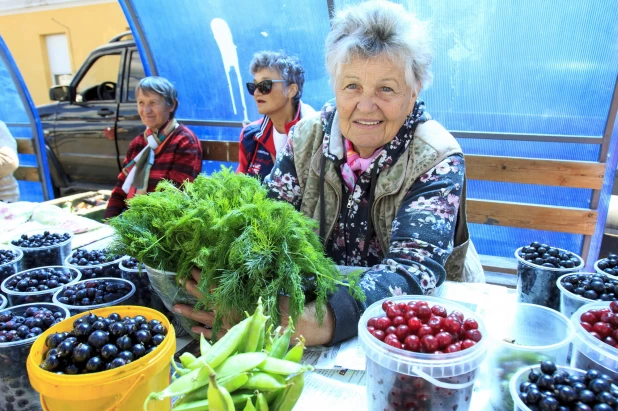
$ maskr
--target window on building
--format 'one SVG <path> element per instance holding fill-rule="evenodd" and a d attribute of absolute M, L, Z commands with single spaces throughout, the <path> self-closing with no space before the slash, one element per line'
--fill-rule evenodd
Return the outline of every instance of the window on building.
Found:
<path fill-rule="evenodd" d="M 66 34 L 57 34 L 45 36 L 49 64 L 52 83 L 52 85 L 69 85 L 72 79 L 72 73 L 69 49 Z"/>
<path fill-rule="evenodd" d="M 131 51 L 131 55 L 129 73 L 128 94 L 127 101 L 136 101 L 135 94 L 135 88 L 138 84 L 141 79 L 145 77 L 144 67 L 143 67 L 138 51 L 134 50 L 135 51 Z"/>
<path fill-rule="evenodd" d="M 83 101 L 102 100 L 114 100 L 116 95 L 116 88 L 120 66 L 121 57 L 120 53 L 114 54 L 104 55 L 100 57 L 92 64 L 76 86 L 76 100 L 79 102 Z"/>

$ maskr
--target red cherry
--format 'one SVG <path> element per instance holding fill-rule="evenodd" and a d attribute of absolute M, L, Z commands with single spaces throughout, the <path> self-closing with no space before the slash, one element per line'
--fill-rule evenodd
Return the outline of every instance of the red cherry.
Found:
<path fill-rule="evenodd" d="M 413 317 L 408 320 L 407 324 L 411 333 L 415 333 L 420 329 L 423 324 L 422 324 L 421 320 L 416 317 Z"/>
<path fill-rule="evenodd" d="M 447 315 L 447 310 L 443 307 L 439 305 L 434 305 L 431 309 L 432 313 L 436 316 L 442 317 L 446 317 Z"/>
<path fill-rule="evenodd" d="M 404 319 L 408 320 L 413 317 L 416 317 L 416 311 L 409 309 L 407 310 L 409 311 L 404 312 Z"/>
<path fill-rule="evenodd" d="M 418 306 L 417 309 L 417 317 L 421 319 L 423 321 L 429 319 L 432 313 L 430 308 L 427 306 Z"/>
<path fill-rule="evenodd" d="M 405 312 L 407 309 L 407 303 L 403 302 L 399 302 L 398 304 L 397 302 L 397 308 L 403 312 Z"/>
<path fill-rule="evenodd" d="M 375 327 L 375 324 L 378 318 L 379 317 L 373 317 L 369 319 L 367 323 L 367 326 Z"/>
<path fill-rule="evenodd" d="M 469 339 L 465 339 L 461 344 L 461 348 L 462 350 L 467 349 L 475 345 L 476 343 L 473 341 Z"/>
<path fill-rule="evenodd" d="M 423 306 L 427 307 L 429 306 L 427 302 L 425 301 L 419 300 L 421 301 L 417 301 L 416 304 L 417 307 Z"/>
<path fill-rule="evenodd" d="M 379 330 L 384 330 L 391 325 L 392 322 L 390 318 L 386 317 L 381 317 L 377 319 L 375 324 L 375 328 Z"/>
<path fill-rule="evenodd" d="M 396 329 L 397 328 L 392 325 L 391 325 L 384 330 L 386 335 L 395 334 Z"/>
<path fill-rule="evenodd" d="M 388 308 L 396 304 L 393 301 L 389 300 L 384 300 L 382 304 L 382 309 L 385 313 L 386 312 Z"/>
<path fill-rule="evenodd" d="M 394 334 L 390 334 L 392 335 L 387 335 L 384 340 L 385 343 L 393 347 L 401 349 L 402 347 L 402 345 Z"/>
<path fill-rule="evenodd" d="M 458 333 L 461 328 L 461 324 L 457 318 L 453 317 L 447 317 L 444 321 L 444 327 L 445 331 L 447 331 L 452 334 L 454 334 Z"/>
<path fill-rule="evenodd" d="M 424 352 L 428 353 L 432 353 L 436 351 L 438 348 L 438 342 L 436 338 L 432 335 L 424 335 L 421 339 L 421 348 L 422 346 Z"/>
<path fill-rule="evenodd" d="M 392 321 L 393 326 L 397 327 L 403 324 L 406 324 L 407 321 L 401 316 L 396 316 Z"/>
<path fill-rule="evenodd" d="M 426 335 L 433 335 L 433 331 L 431 327 L 427 325 L 422 325 L 419 329 L 417 333 L 420 339 L 421 338 Z"/>
<path fill-rule="evenodd" d="M 615 330 L 614 329 L 611 335 L 614 340 L 618 341 L 618 329 Z"/>
<path fill-rule="evenodd" d="M 598 322 L 593 325 L 593 331 L 595 331 L 603 338 L 604 338 L 609 335 L 612 331 L 611 326 L 608 324 L 604 322 Z"/>
<path fill-rule="evenodd" d="M 384 331 L 380 330 L 374 330 L 372 334 L 373 334 L 374 337 L 381 341 L 383 341 L 384 340 L 386 335 L 385 335 Z"/>
<path fill-rule="evenodd" d="M 610 319 L 610 324 L 614 329 L 618 328 L 618 314 L 613 314 Z"/>
<path fill-rule="evenodd" d="M 403 312 L 396 307 L 394 306 L 388 307 L 386 314 L 388 318 L 393 319 L 397 316 L 403 316 Z"/>
<path fill-rule="evenodd" d="M 614 301 L 610 302 L 610 308 L 613 313 L 618 314 L 618 301 Z"/>
<path fill-rule="evenodd" d="M 375 327 L 371 326 L 369 326 L 368 325 L 367 330 L 369 333 L 373 333 L 374 330 L 375 332 Z"/>
<path fill-rule="evenodd" d="M 590 323 L 586 322 L 580 322 L 580 324 L 585 330 L 589 332 L 593 331 L 592 325 Z"/>
<path fill-rule="evenodd" d="M 409 334 L 409 328 L 407 325 L 403 324 L 398 326 L 395 332 L 395 334 L 399 340 L 399 341 L 403 342 L 405 339 Z"/>
<path fill-rule="evenodd" d="M 464 330 L 468 331 L 469 330 L 478 329 L 478 324 L 476 320 L 471 318 L 469 318 L 465 320 L 463 324 Z"/>
<path fill-rule="evenodd" d="M 453 311 L 452 311 L 450 315 L 453 316 L 457 317 L 459 320 L 459 321 L 463 322 L 464 320 L 464 314 L 459 311 L 455 310 Z"/>
<path fill-rule="evenodd" d="M 462 341 L 457 341 L 457 342 L 453 344 L 460 350 L 462 349 Z"/>
<path fill-rule="evenodd" d="M 442 317 L 432 316 L 431 316 L 427 322 L 427 324 L 433 331 L 434 336 L 435 334 L 439 333 L 442 327 Z"/>
<path fill-rule="evenodd" d="M 404 343 L 404 349 L 409 351 L 418 352 L 420 351 L 421 345 L 420 339 L 418 336 L 414 335 L 410 335 L 405 338 Z"/>
<path fill-rule="evenodd" d="M 439 348 L 442 349 L 452 344 L 453 340 L 451 335 L 447 332 L 438 332 L 440 333 L 436 334 L 436 340 L 437 338 Z"/>
<path fill-rule="evenodd" d="M 607 336 L 603 341 L 607 344 L 613 347 L 615 347 L 617 343 L 611 336 Z"/>
<path fill-rule="evenodd" d="M 451 344 L 446 348 L 446 352 L 448 353 L 452 353 L 457 352 L 461 350 L 460 347 L 455 344 Z"/>
<path fill-rule="evenodd" d="M 610 323 L 610 321 L 614 316 L 614 314 L 610 312 L 604 312 L 602 313 L 601 314 L 600 321 L 606 323 Z"/>
<path fill-rule="evenodd" d="M 581 322 L 585 322 L 590 324 L 594 324 L 596 321 L 597 320 L 595 315 L 591 311 L 587 311 L 580 316 L 580 320 Z"/>
<path fill-rule="evenodd" d="M 597 333 L 598 332 L 593 331 L 589 333 L 591 334 L 589 335 L 591 335 L 595 338 L 600 339 L 598 340 L 602 340 L 601 336 Z"/>
<path fill-rule="evenodd" d="M 466 338 L 476 342 L 480 341 L 482 339 L 482 335 L 480 331 L 476 329 L 472 329 L 474 330 L 470 330 L 466 331 Z"/>

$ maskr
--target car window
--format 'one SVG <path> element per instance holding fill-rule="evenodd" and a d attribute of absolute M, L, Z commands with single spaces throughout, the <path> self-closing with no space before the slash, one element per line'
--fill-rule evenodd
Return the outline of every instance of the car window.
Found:
<path fill-rule="evenodd" d="M 81 102 L 96 100 L 115 100 L 116 90 L 116 84 L 118 80 L 118 75 L 120 67 L 121 56 L 119 52 L 118 54 L 110 54 L 99 57 L 91 66 L 76 86 L 76 101 Z"/>
<path fill-rule="evenodd" d="M 137 50 L 132 50 L 131 54 L 129 71 L 128 94 L 127 101 L 136 101 L 135 96 L 135 89 L 141 79 L 145 77 L 144 68 L 142 64 L 141 59 Z"/>

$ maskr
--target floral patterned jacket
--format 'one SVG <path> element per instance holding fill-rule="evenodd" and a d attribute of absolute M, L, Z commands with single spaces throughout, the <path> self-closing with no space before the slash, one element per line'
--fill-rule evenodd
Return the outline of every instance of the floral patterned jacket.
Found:
<path fill-rule="evenodd" d="M 279 155 L 272 171 L 265 181 L 271 197 L 289 202 L 308 216 L 321 222 L 321 232 L 325 240 L 326 252 L 338 265 L 368 267 L 361 281 L 361 286 L 367 298 L 362 304 L 356 301 L 342 288 L 328 300 L 335 317 L 335 334 L 331 344 L 355 336 L 358 321 L 365 308 L 372 303 L 388 296 L 404 294 L 426 294 L 442 283 L 446 278 L 445 263 L 453 249 L 460 199 L 462 194 L 465 171 L 464 159 L 456 140 L 424 112 L 424 103 L 418 102 L 398 133 L 359 177 L 353 191 L 343 182 L 340 166 L 345 160 L 344 140 L 338 125 L 338 115 L 333 103 L 328 102 L 322 110 L 320 118 L 314 117 L 303 120 L 291 130 L 288 143 Z M 320 198 L 324 198 L 324 207 L 320 207 Z"/>

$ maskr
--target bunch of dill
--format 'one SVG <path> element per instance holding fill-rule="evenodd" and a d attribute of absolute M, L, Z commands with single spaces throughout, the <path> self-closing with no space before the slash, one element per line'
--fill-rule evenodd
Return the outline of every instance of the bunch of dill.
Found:
<path fill-rule="evenodd" d="M 216 309 L 213 331 L 217 332 L 224 321 L 235 322 L 244 311 L 252 312 L 260 296 L 272 324 L 280 324 L 279 298 L 282 294 L 289 297 L 289 313 L 295 322 L 303 312 L 307 293 L 316 299 L 316 317 L 321 321 L 325 312 L 328 297 L 340 284 L 348 286 L 350 293 L 358 299 L 365 298 L 357 284 L 360 273 L 343 278 L 332 261 L 325 256 L 322 244 L 315 232 L 317 223 L 295 210 L 292 205 L 267 198 L 267 192 L 257 179 L 224 168 L 211 176 L 200 175 L 191 183 L 187 182 L 179 189 L 169 182 L 160 182 L 155 192 L 133 198 L 128 201 L 129 209 L 109 222 L 118 235 L 112 246 L 113 252 L 130 255 L 152 267 L 176 272 L 179 281 L 189 278 L 191 269 L 195 265 L 203 271 L 198 286 L 204 296 L 197 308 Z"/>

